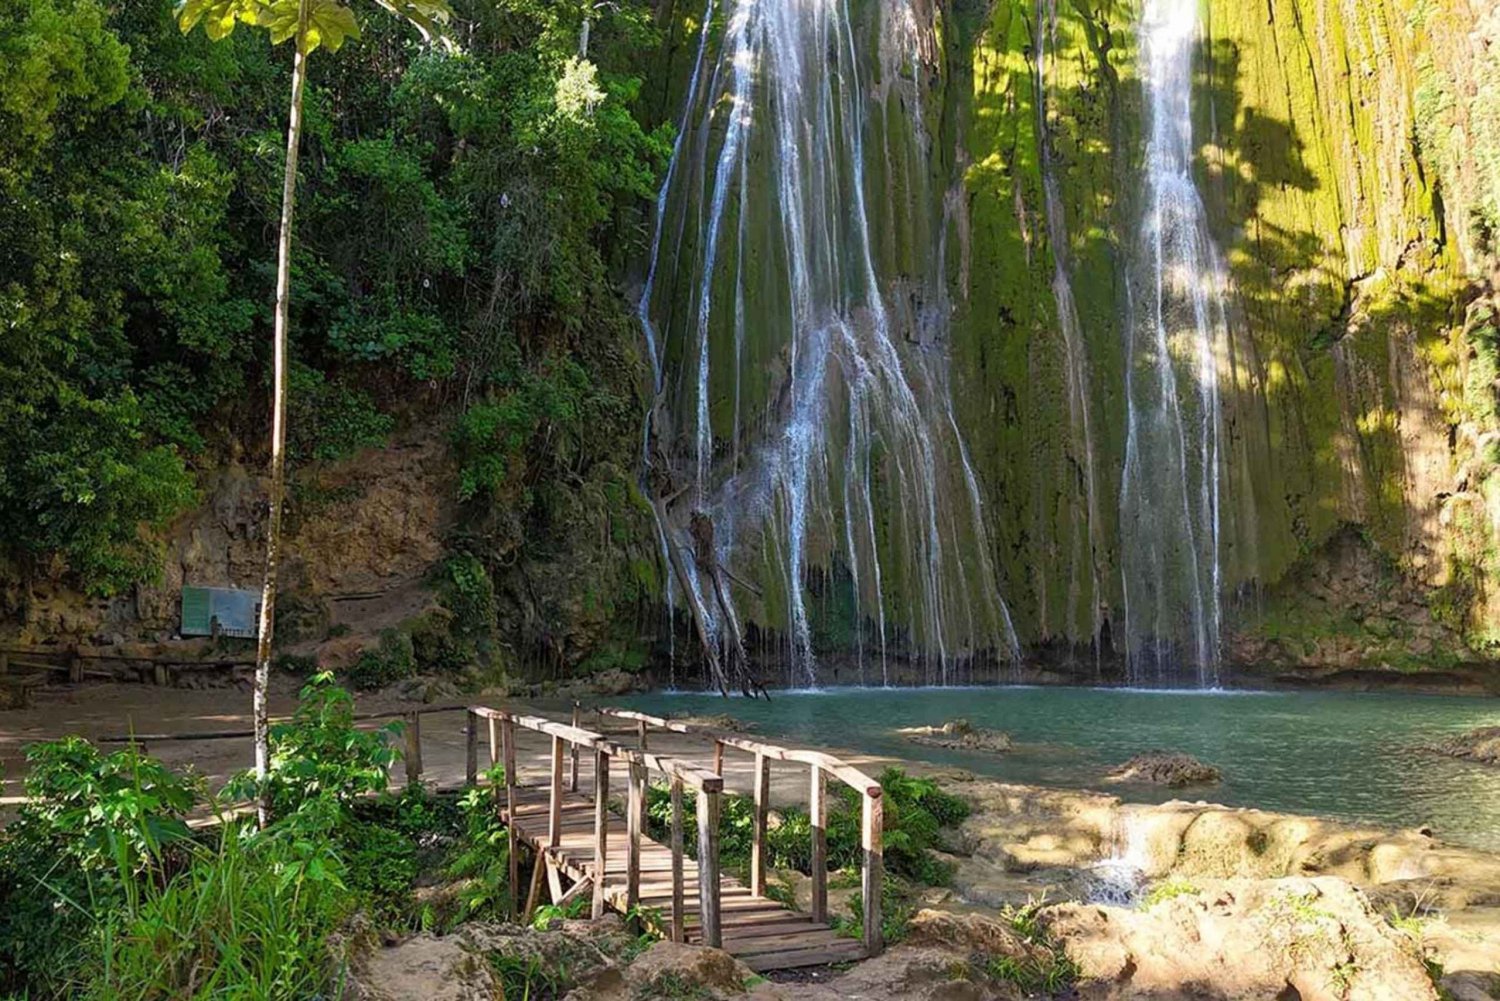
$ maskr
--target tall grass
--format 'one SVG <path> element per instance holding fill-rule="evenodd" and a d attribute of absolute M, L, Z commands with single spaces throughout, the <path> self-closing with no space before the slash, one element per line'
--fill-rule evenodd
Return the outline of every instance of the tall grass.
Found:
<path fill-rule="evenodd" d="M 346 915 L 353 902 L 344 885 L 341 864 L 327 843 L 269 832 L 254 835 L 237 824 L 226 824 L 215 844 L 198 848 L 188 867 L 164 885 L 135 884 L 123 912 L 101 924 L 99 963 L 77 993 L 84 999 L 221 999 L 245 1001 L 324 997 L 342 978 L 342 963 L 329 949 L 328 934 Z"/>

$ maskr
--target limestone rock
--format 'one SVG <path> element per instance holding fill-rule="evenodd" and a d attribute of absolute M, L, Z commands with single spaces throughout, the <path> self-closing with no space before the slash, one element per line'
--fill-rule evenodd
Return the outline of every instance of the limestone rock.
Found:
<path fill-rule="evenodd" d="M 392 947 L 377 950 L 351 972 L 346 996 L 356 1001 L 408 1001 L 419 998 L 429 1001 L 489 1001 L 501 995 L 501 988 L 484 956 L 469 949 L 456 938 L 419 935 Z"/>
<path fill-rule="evenodd" d="M 1436 753 L 1460 759 L 1500 766 L 1500 725 L 1476 729 L 1464 734 L 1444 739 L 1428 745 L 1428 749 Z"/>
<path fill-rule="evenodd" d="M 1413 943 L 1376 916 L 1361 893 L 1342 879 L 1322 877 L 1227 881 L 1202 892 L 1165 900 L 1146 912 L 1068 903 L 1043 909 L 1038 919 L 1080 968 L 1079 997 L 1092 1001 L 1107 1001 L 1215 998 L 1300 999 L 1304 1001 L 1438 1001 L 1438 994 Z"/>
<path fill-rule="evenodd" d="M 901 728 L 897 732 L 911 742 L 924 745 L 951 749 L 984 751 L 994 753 L 1003 753 L 1012 749 L 1013 741 L 1009 734 L 1003 731 L 973 726 L 967 719 L 955 719 L 938 726 L 924 726 Z"/>
<path fill-rule="evenodd" d="M 690 997 L 703 1000 L 742 996 L 754 976 L 749 968 L 722 950 L 667 941 L 658 941 L 627 967 L 614 974 L 596 978 L 592 983 L 579 987 L 566 995 L 567 1001 L 633 1001 L 640 998 L 671 997 Z"/>
<path fill-rule="evenodd" d="M 1222 777 L 1220 770 L 1183 753 L 1154 750 L 1133 756 L 1108 774 L 1107 780 L 1113 782 L 1133 782 L 1178 787 L 1217 783 Z"/>

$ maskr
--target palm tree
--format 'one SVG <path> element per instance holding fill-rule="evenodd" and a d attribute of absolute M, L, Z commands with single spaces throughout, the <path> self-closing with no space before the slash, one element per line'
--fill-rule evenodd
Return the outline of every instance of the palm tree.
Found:
<path fill-rule="evenodd" d="M 270 490 L 265 563 L 259 619 L 253 701 L 255 768 L 259 789 L 257 813 L 261 827 L 269 822 L 269 790 L 266 781 L 269 763 L 267 692 L 273 640 L 278 561 L 285 494 L 285 445 L 287 330 L 289 321 L 290 259 L 298 156 L 302 126 L 302 102 L 309 56 L 321 46 L 335 53 L 347 37 L 358 37 L 358 25 L 352 8 L 339 0 L 182 0 L 177 9 L 178 24 L 185 34 L 201 23 L 210 39 L 217 41 L 229 36 L 239 23 L 265 28 L 273 44 L 295 40 L 279 235 L 273 347 L 272 427 L 270 465 Z M 444 0 L 371 0 L 379 6 L 413 24 L 427 41 L 435 40 L 451 15 Z"/>

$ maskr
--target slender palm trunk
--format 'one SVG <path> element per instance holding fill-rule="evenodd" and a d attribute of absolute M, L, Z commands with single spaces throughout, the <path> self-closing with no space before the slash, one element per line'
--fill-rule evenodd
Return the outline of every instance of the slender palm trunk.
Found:
<path fill-rule="evenodd" d="M 269 822 L 270 794 L 266 780 L 269 766 L 268 707 L 269 670 L 272 656 L 277 573 L 285 490 L 285 410 L 291 243 L 300 134 L 302 127 L 302 103 L 308 57 L 301 45 L 308 20 L 309 0 L 301 0 L 299 7 L 299 28 L 293 69 L 278 250 L 278 264 L 273 342 L 272 433 L 270 467 L 270 488 L 265 567 L 259 619 L 256 668 L 253 699 L 255 743 L 255 766 L 259 789 L 257 814 L 261 828 Z"/>

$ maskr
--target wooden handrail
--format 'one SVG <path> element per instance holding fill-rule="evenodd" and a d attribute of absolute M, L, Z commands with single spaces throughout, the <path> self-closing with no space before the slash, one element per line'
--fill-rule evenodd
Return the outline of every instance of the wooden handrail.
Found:
<path fill-rule="evenodd" d="M 552 865 L 551 853 L 559 844 L 564 750 L 574 758 L 570 790 L 576 791 L 578 749 L 587 748 L 594 760 L 594 860 L 591 872 L 594 916 L 600 915 L 605 905 L 608 856 L 608 807 L 611 759 L 618 758 L 628 765 L 629 777 L 626 800 L 625 905 L 627 909 L 639 903 L 641 842 L 646 819 L 646 788 L 648 771 L 666 776 L 673 793 L 673 872 L 672 931 L 675 940 L 684 941 L 686 917 L 682 854 L 682 788 L 691 785 L 697 792 L 700 823 L 712 818 L 712 829 L 699 831 L 699 915 L 704 943 L 718 946 L 722 941 L 719 901 L 718 833 L 719 800 L 723 787 L 722 777 L 687 761 L 624 745 L 577 725 L 578 709 L 575 704 L 573 724 L 482 706 L 470 706 L 467 713 L 466 776 L 471 785 L 478 781 L 478 721 L 490 723 L 491 757 L 494 761 L 497 723 L 504 767 L 504 800 L 508 817 L 512 894 L 519 893 L 516 841 L 516 805 L 515 732 L 518 727 L 551 737 L 547 846 L 539 852 L 524 913 L 529 916 L 541 879 L 541 867 Z"/>
<path fill-rule="evenodd" d="M 754 755 L 752 850 L 750 868 L 750 892 L 763 895 L 767 880 L 767 846 L 771 761 L 784 761 L 810 766 L 809 809 L 812 846 L 810 872 L 812 888 L 811 916 L 817 921 L 827 921 L 827 776 L 833 776 L 860 794 L 864 946 L 869 957 L 882 951 L 881 911 L 883 878 L 883 787 L 869 775 L 826 752 L 787 748 L 713 729 L 623 708 L 597 707 L 593 711 L 599 716 L 636 722 L 641 750 L 633 753 L 649 756 L 645 749 L 648 726 L 685 735 L 702 735 L 714 741 L 712 773 L 722 781 L 724 748 L 729 746 Z M 700 804 L 700 828 L 705 821 Z"/>
<path fill-rule="evenodd" d="M 859 769 L 830 754 L 813 750 L 788 748 L 730 734 L 710 728 L 615 707 L 599 707 L 593 710 L 596 714 L 645 723 L 658 728 L 687 735 L 700 735 L 709 737 L 719 744 L 732 747 L 773 760 L 794 762 L 817 766 L 863 795 L 880 796 L 881 788 L 879 782 Z"/>

